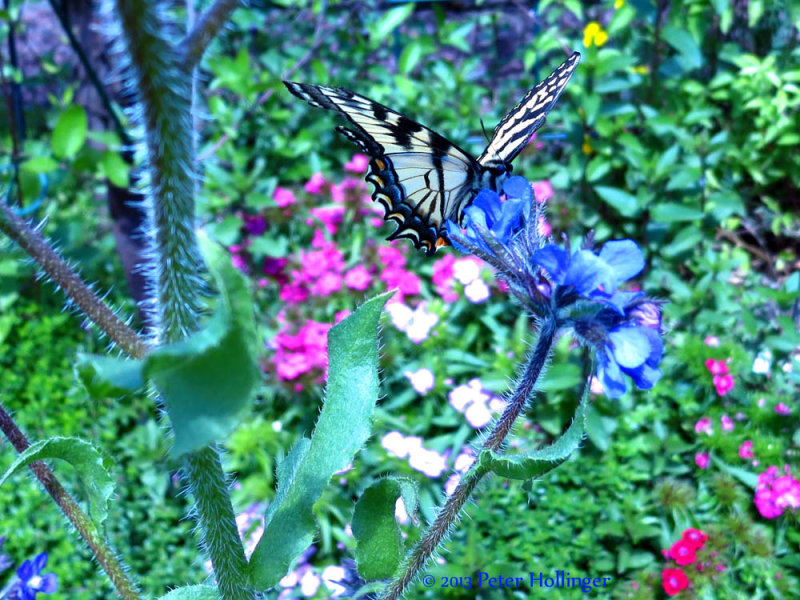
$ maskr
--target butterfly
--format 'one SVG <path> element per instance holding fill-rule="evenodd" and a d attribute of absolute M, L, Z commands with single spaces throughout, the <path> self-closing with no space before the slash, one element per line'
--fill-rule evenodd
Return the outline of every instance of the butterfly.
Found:
<path fill-rule="evenodd" d="M 409 238 L 416 248 L 424 248 L 430 256 L 440 247 L 449 244 L 444 224 L 449 218 L 461 226 L 466 206 L 470 205 L 481 189 L 490 188 L 498 192 L 512 170 L 511 162 L 527 144 L 534 132 L 542 126 L 547 115 L 554 106 L 580 61 L 580 53 L 575 52 L 543 81 L 527 92 L 520 102 L 498 124 L 488 145 L 481 155 L 476 159 L 443 136 L 379 103 L 341 87 L 335 88 L 283 81 L 290 92 L 313 106 L 336 111 L 344 115 L 350 127 L 338 126 L 337 130 L 354 143 L 371 159 L 365 180 L 374 185 L 372 200 L 380 203 L 385 211 L 384 220 L 396 221 L 397 227 L 388 240 Z"/>

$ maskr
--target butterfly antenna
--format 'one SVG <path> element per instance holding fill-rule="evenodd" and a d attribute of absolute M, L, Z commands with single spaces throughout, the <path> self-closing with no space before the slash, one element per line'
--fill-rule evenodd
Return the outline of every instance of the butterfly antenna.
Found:
<path fill-rule="evenodd" d="M 486 140 L 488 143 L 490 140 L 483 120 L 481 117 L 480 121 L 483 133 Z"/>

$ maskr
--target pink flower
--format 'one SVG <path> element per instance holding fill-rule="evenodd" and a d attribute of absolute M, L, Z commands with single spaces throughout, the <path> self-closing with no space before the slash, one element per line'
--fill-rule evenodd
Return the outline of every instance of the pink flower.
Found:
<path fill-rule="evenodd" d="M 281 287 L 280 294 L 279 293 L 280 299 L 288 304 L 298 304 L 307 300 L 309 296 L 308 288 L 301 282 L 294 280 Z M 292 273 L 297 273 L 296 271 Z"/>
<path fill-rule="evenodd" d="M 380 274 L 380 280 L 386 283 L 387 289 L 397 288 L 400 292 L 400 296 L 419 294 L 421 289 L 421 282 L 418 276 L 414 273 L 398 267 L 388 267 Z"/>
<path fill-rule="evenodd" d="M 710 459 L 709 453 L 695 453 L 695 461 L 698 467 L 704 470 L 708 467 Z"/>
<path fill-rule="evenodd" d="M 312 295 L 322 297 L 324 297 L 340 290 L 342 285 L 342 276 L 338 273 L 334 271 L 329 271 L 324 273 L 312 283 L 310 291 Z"/>
<path fill-rule="evenodd" d="M 351 160 L 345 164 L 344 168 L 348 171 L 358 173 L 362 173 L 366 171 L 368 167 L 370 159 L 366 156 L 362 154 L 354 154 Z"/>
<path fill-rule="evenodd" d="M 734 385 L 734 381 L 733 377 L 729 373 L 724 375 L 715 375 L 712 380 L 717 392 L 721 396 L 726 395 L 729 391 L 733 389 Z"/>
<path fill-rule="evenodd" d="M 728 432 L 732 431 L 735 426 L 733 421 L 727 414 L 723 414 L 721 418 L 721 427 L 723 431 Z"/>
<path fill-rule="evenodd" d="M 774 410 L 776 414 L 783 415 L 787 415 L 791 414 L 791 409 L 783 402 L 781 402 L 777 405 L 776 405 Z"/>
<path fill-rule="evenodd" d="M 790 476 L 788 466 L 783 467 L 785 475 L 779 477 L 780 470 L 776 466 L 771 466 L 763 473 L 759 475 L 754 500 L 755 504 L 761 515 L 767 518 L 775 518 L 781 515 L 787 508 L 796 509 L 800 506 L 800 482 Z"/>
<path fill-rule="evenodd" d="M 729 371 L 726 361 L 719 359 L 708 358 L 705 362 L 706 367 L 712 375 L 726 375 Z"/>
<path fill-rule="evenodd" d="M 233 266 L 237 269 L 243 273 L 248 274 L 248 267 L 246 258 L 244 255 L 237 253 L 233 253 L 231 256 L 231 261 Z"/>
<path fill-rule="evenodd" d="M 332 235 L 333 235 L 337 232 L 338 226 L 342 221 L 347 207 L 340 205 L 329 205 L 310 209 L 311 214 L 322 222 L 326 230 Z"/>
<path fill-rule="evenodd" d="M 664 569 L 662 572 L 662 585 L 667 595 L 672 596 L 677 594 L 688 587 L 689 581 L 684 572 L 680 569 Z"/>
<path fill-rule="evenodd" d="M 284 208 L 295 203 L 296 199 L 292 191 L 286 188 L 278 186 L 275 190 L 274 195 L 274 199 L 277 206 Z"/>
<path fill-rule="evenodd" d="M 401 250 L 396 246 L 387 246 L 383 245 L 378 247 L 377 251 L 380 262 L 385 266 L 400 268 L 406 265 L 406 258 Z"/>
<path fill-rule="evenodd" d="M 545 215 L 540 215 L 539 220 L 537 226 L 537 230 L 538 234 L 542 237 L 549 237 L 552 232 L 552 228 L 550 224 L 546 220 Z"/>
<path fill-rule="evenodd" d="M 549 181 L 546 180 L 542 181 L 535 181 L 531 183 L 536 202 L 540 204 L 545 202 L 553 197 L 553 189 L 552 185 Z"/>
<path fill-rule="evenodd" d="M 701 530 L 694 528 L 687 528 L 683 533 L 681 539 L 685 542 L 690 545 L 696 550 L 702 548 L 708 538 L 707 534 Z"/>
<path fill-rule="evenodd" d="M 458 299 L 458 295 L 453 288 L 454 277 L 453 266 L 456 259 L 452 254 L 446 254 L 433 263 L 433 271 L 432 280 L 437 291 L 445 302 L 454 302 Z"/>
<path fill-rule="evenodd" d="M 343 309 L 335 313 L 334 318 L 334 322 L 338 324 L 346 318 L 351 314 L 351 311 L 347 309 Z"/>
<path fill-rule="evenodd" d="M 274 276 L 281 274 L 288 261 L 286 258 L 279 258 L 265 257 L 262 268 L 262 272 L 267 275 Z"/>
<path fill-rule="evenodd" d="M 305 190 L 310 194 L 315 194 L 320 193 L 323 187 L 327 183 L 324 177 L 321 172 L 316 172 L 311 178 L 304 186 Z"/>
<path fill-rule="evenodd" d="M 713 429 L 711 419 L 708 417 L 703 417 L 696 422 L 695 426 L 695 430 L 697 434 L 704 433 L 707 435 L 713 435 Z"/>
<path fill-rule="evenodd" d="M 720 341 L 718 337 L 716 336 L 707 336 L 704 340 L 704 342 L 707 346 L 712 347 L 716 347 L 720 346 Z"/>
<path fill-rule="evenodd" d="M 754 457 L 753 448 L 753 442 L 750 440 L 745 440 L 740 446 L 738 451 L 741 458 L 746 459 L 750 459 Z"/>
<path fill-rule="evenodd" d="M 358 265 L 345 273 L 344 280 L 345 284 L 348 288 L 360 291 L 366 290 L 371 285 L 371 275 L 364 265 Z"/>
<path fill-rule="evenodd" d="M 681 539 L 674 543 L 670 549 L 669 554 L 672 559 L 679 565 L 683 566 L 691 564 L 696 561 L 695 551 L 697 547 L 694 542 Z"/>

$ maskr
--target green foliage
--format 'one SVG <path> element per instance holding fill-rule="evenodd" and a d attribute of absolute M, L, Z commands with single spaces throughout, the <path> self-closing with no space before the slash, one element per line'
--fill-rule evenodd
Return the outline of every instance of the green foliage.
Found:
<path fill-rule="evenodd" d="M 325 401 L 311 439 L 301 438 L 278 469 L 278 493 L 266 512 L 264 534 L 250 561 L 253 582 L 260 589 L 272 588 L 284 576 L 291 562 L 305 550 L 313 539 L 314 525 L 311 510 L 331 476 L 337 471 L 345 468 L 369 436 L 371 416 L 378 394 L 378 357 L 377 324 L 384 305 L 390 295 L 383 295 L 366 302 L 353 314 L 332 329 L 329 335 L 329 374 Z"/>
<path fill-rule="evenodd" d="M 12 475 L 35 461 L 54 459 L 63 460 L 76 470 L 89 497 L 90 511 L 95 526 L 100 532 L 107 517 L 108 503 L 114 491 L 115 485 L 108 471 L 108 459 L 103 457 L 97 449 L 86 441 L 76 438 L 55 437 L 34 443 L 16 458 L 0 479 L 0 486 Z"/>

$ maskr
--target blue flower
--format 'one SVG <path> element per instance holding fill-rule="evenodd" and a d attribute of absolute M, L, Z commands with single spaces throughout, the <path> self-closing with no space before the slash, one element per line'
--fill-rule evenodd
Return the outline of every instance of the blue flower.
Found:
<path fill-rule="evenodd" d="M 534 252 L 531 261 L 546 270 L 554 284 L 566 287 L 571 286 L 578 295 L 590 299 L 603 299 L 615 305 L 614 297 L 620 284 L 637 275 L 645 266 L 643 254 L 637 244 L 631 240 L 617 240 L 607 242 L 598 254 L 586 249 L 579 250 L 570 256 L 567 250 L 551 244 Z"/>
<path fill-rule="evenodd" d="M 537 229 L 538 213 L 531 214 L 540 207 L 534 203 L 531 185 L 524 177 L 516 176 L 506 180 L 503 185 L 503 197 L 491 189 L 482 189 L 471 204 L 465 208 L 461 226 L 452 221 L 445 222 L 448 238 L 454 247 L 461 252 L 474 254 L 489 263 L 509 285 L 512 292 L 524 305 L 539 315 L 547 312 L 550 302 L 541 289 L 547 289 L 547 282 L 543 280 L 538 268 L 532 269 L 529 259 L 534 250 L 538 249 L 543 243 Z"/>
<path fill-rule="evenodd" d="M 36 593 L 52 593 L 56 591 L 58 587 L 56 574 L 50 573 L 42 576 L 41 573 L 46 565 L 48 557 L 47 553 L 40 553 L 33 561 L 27 560 L 21 565 L 17 571 L 17 576 L 19 579 L 19 587 L 18 591 L 19 597 L 23 600 L 35 600 Z"/>
<path fill-rule="evenodd" d="M 660 335 L 661 321 L 659 304 L 647 298 L 643 293 L 619 290 L 621 284 L 641 272 L 645 264 L 642 250 L 631 240 L 608 241 L 597 254 L 584 248 L 570 255 L 568 251 L 554 245 L 549 245 L 534 252 L 530 262 L 541 267 L 555 286 L 553 293 L 563 324 L 572 327 L 579 339 L 594 350 L 597 363 L 597 375 L 608 397 L 618 397 L 625 393 L 629 377 L 639 389 L 651 389 L 662 375 L 657 367 L 663 353 L 663 343 Z"/>
<path fill-rule="evenodd" d="M 474 250 L 469 246 L 475 246 L 485 252 L 494 253 L 492 247 L 495 243 L 508 247 L 515 236 L 529 219 L 532 196 L 531 185 L 521 176 L 508 178 L 502 186 L 506 197 L 504 201 L 496 191 L 487 188 L 480 191 L 474 201 L 464 211 L 464 229 L 452 221 L 446 223 L 448 236 L 456 249 L 466 254 Z"/>

